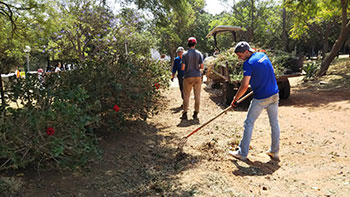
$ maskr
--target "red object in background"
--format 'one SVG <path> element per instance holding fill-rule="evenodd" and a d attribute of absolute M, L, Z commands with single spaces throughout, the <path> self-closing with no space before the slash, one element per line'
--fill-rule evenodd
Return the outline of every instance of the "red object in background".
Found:
<path fill-rule="evenodd" d="M 197 42 L 196 38 L 195 37 L 192 37 L 188 38 L 188 43 L 192 43 L 196 44 Z"/>
<path fill-rule="evenodd" d="M 113 110 L 117 112 L 121 111 L 120 110 L 120 107 L 116 104 L 115 106 L 114 104 Z"/>
<path fill-rule="evenodd" d="M 46 129 L 46 131 L 47 135 L 52 136 L 50 135 L 54 135 L 55 131 L 54 128 L 50 127 Z"/>
<path fill-rule="evenodd" d="M 160 85 L 159 83 L 155 83 L 154 85 L 156 89 L 159 89 Z"/>

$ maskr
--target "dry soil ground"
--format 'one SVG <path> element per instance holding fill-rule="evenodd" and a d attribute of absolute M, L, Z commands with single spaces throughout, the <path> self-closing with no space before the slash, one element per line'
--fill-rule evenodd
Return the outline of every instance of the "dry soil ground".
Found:
<path fill-rule="evenodd" d="M 210 88 L 203 84 L 201 99 L 201 111 L 199 115 L 199 123 L 193 120 L 179 121 L 181 100 L 178 87 L 174 86 L 164 92 L 165 98 L 164 109 L 146 121 L 130 121 L 124 129 L 104 137 L 101 142 L 104 153 L 101 159 L 91 164 L 85 169 L 78 172 L 57 172 L 41 170 L 40 175 L 35 171 L 24 172 L 22 189 L 18 196 L 193 196 L 350 196 L 350 190 L 350 93 L 349 74 L 338 75 L 336 71 L 330 71 L 331 75 L 316 81 L 303 82 L 301 77 L 292 79 L 292 93 L 288 100 L 280 100 L 279 116 L 281 131 L 281 141 L 280 162 L 271 161 L 265 153 L 270 144 L 270 129 L 266 112 L 261 115 L 255 124 L 248 161 L 244 162 L 230 157 L 227 153 L 230 148 L 235 148 L 241 137 L 243 124 L 246 114 L 246 108 L 228 112 L 189 138 L 183 149 L 182 157 L 176 157 L 178 144 L 181 138 L 221 111 L 226 107 L 219 104 L 220 98 L 220 91 Z M 191 107 L 190 116 L 193 110 L 193 99 L 191 99 Z"/>

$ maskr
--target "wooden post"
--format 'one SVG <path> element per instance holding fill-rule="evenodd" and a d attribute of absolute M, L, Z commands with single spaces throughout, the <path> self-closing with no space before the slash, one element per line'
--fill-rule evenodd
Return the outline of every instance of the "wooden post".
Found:
<path fill-rule="evenodd" d="M 227 92 L 229 87 L 230 79 L 228 67 L 228 62 L 226 62 L 224 66 L 223 64 L 221 67 L 221 72 L 225 79 L 225 80 L 222 85 L 222 97 L 223 103 L 226 103 L 227 99 Z"/>
<path fill-rule="evenodd" d="M 226 64 L 224 71 L 225 72 L 224 75 L 225 76 L 227 80 L 226 80 L 229 84 L 231 82 L 229 72 L 229 66 L 227 61 Z"/>

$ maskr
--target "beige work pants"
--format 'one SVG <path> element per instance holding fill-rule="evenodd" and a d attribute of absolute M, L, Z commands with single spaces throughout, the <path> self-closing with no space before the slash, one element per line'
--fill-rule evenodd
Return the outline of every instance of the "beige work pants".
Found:
<path fill-rule="evenodd" d="M 183 85 L 184 85 L 183 89 L 184 99 L 183 107 L 184 113 L 188 111 L 189 105 L 190 95 L 192 88 L 193 88 L 195 100 L 195 112 L 199 112 L 200 106 L 200 101 L 201 83 L 202 85 L 201 77 L 190 77 L 188 78 L 184 78 Z"/>

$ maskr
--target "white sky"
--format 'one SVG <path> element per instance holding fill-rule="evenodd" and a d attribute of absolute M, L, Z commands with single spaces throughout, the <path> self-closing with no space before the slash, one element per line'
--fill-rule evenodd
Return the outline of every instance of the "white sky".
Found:
<path fill-rule="evenodd" d="M 230 10 L 230 4 L 231 6 L 234 0 L 227 0 L 226 4 L 219 0 L 206 0 L 206 4 L 207 4 L 204 10 L 214 15 L 216 14 L 220 14 L 222 11 L 226 11 Z M 115 13 L 120 8 L 119 4 L 114 0 L 107 0 L 107 3 L 113 10 Z"/>
<path fill-rule="evenodd" d="M 214 14 L 219 14 L 223 11 L 227 11 L 230 10 L 230 6 L 232 5 L 233 1 L 234 0 L 229 0 L 225 3 L 219 0 L 206 0 L 206 4 L 208 5 L 203 9 L 211 14 L 216 15 Z"/>

